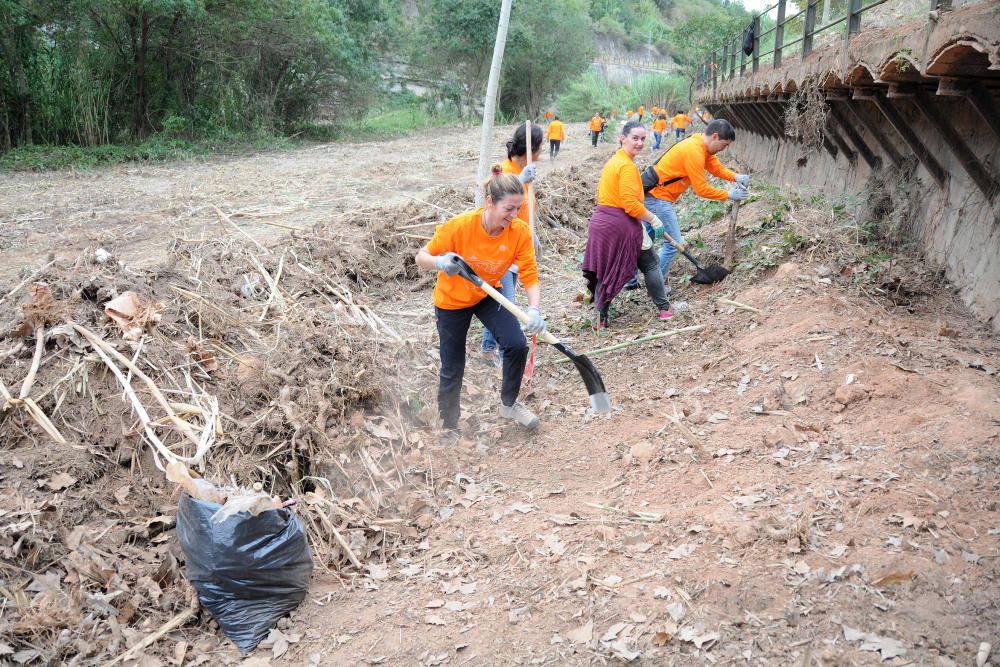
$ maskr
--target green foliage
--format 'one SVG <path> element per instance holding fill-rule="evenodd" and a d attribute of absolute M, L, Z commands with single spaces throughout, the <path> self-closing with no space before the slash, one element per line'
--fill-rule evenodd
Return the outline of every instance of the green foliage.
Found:
<path fill-rule="evenodd" d="M 161 130 L 169 118 L 168 136 L 276 133 L 311 115 L 322 101 L 337 115 L 349 115 L 354 106 L 375 94 L 370 84 L 377 74 L 375 56 L 390 38 L 399 0 L 247 0 L 239 3 L 220 0 L 0 0 L 0 149 L 39 142 L 91 146 L 118 141 L 133 142 Z"/>
<path fill-rule="evenodd" d="M 531 117 L 539 117 L 545 100 L 562 91 L 572 79 L 587 70 L 596 53 L 591 27 L 580 0 L 534 0 L 528 3 L 515 3 L 504 62 L 501 107 L 506 111 L 525 111 Z"/>
<path fill-rule="evenodd" d="M 589 70 L 569 84 L 566 92 L 557 96 L 556 103 L 564 120 L 585 121 L 592 117 L 595 112 L 617 110 L 621 112 L 628 108 L 636 109 L 638 105 L 666 105 L 669 109 L 676 105 L 686 106 L 686 83 L 676 76 L 650 75 L 638 78 L 629 86 L 608 82 L 597 72 Z"/>

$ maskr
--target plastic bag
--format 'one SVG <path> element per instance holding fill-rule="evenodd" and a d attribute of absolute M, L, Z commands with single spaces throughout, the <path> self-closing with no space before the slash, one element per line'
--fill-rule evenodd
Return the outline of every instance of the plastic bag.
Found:
<path fill-rule="evenodd" d="M 294 610 L 305 597 L 313 567 L 311 553 L 303 526 L 289 509 L 269 510 L 255 516 L 244 513 L 233 515 L 221 522 L 212 522 L 211 517 L 222 507 L 218 504 L 194 499 L 184 492 L 181 496 L 177 514 L 177 532 L 186 560 L 187 577 L 198 592 L 200 602 L 213 616 L 223 631 L 245 656 L 264 639 L 280 618 Z"/>

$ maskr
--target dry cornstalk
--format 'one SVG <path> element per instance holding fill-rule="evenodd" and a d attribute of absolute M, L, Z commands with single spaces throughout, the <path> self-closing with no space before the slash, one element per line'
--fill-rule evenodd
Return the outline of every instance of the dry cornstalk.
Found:
<path fill-rule="evenodd" d="M 720 298 L 718 301 L 723 304 L 729 305 L 758 314 L 762 314 L 762 311 L 759 309 L 730 299 Z"/>
<path fill-rule="evenodd" d="M 5 400 L 4 404 L 0 409 L 2 411 L 12 407 L 23 407 L 25 410 L 51 438 L 59 444 L 67 445 L 68 443 L 58 430 L 47 417 L 42 409 L 30 398 L 14 398 L 7 388 L 4 383 L 0 379 L 0 392 Z"/>
<path fill-rule="evenodd" d="M 196 447 L 200 445 L 200 440 L 189 423 L 181 419 L 174 411 L 155 383 L 137 366 L 89 330 L 72 322 L 72 327 L 89 341 L 108 366 L 120 376 L 120 371 L 115 364 L 109 363 L 108 356 L 130 369 L 147 387 L 156 400 L 164 409 L 172 424 L 178 428 Z M 127 392 L 130 391 L 130 385 L 122 374 L 119 378 Z M 136 396 L 135 401 L 139 402 Z M 131 396 L 135 396 L 133 391 Z"/>
<path fill-rule="evenodd" d="M 270 251 L 232 221 L 229 216 L 222 212 L 218 207 L 213 204 L 212 207 L 224 223 L 229 223 L 234 229 L 256 245 L 259 249 L 265 253 L 270 254 Z"/>
<path fill-rule="evenodd" d="M 24 380 L 18 398 L 23 399 L 27 398 L 33 385 L 35 376 L 39 368 L 42 354 L 44 347 L 44 340 L 45 332 L 44 327 L 40 323 L 35 330 L 36 344 L 31 366 Z"/>
<path fill-rule="evenodd" d="M 103 667 L 111 667 L 121 662 L 125 662 L 139 654 L 141 651 L 155 643 L 164 636 L 175 629 L 180 627 L 196 614 L 196 610 L 189 608 L 175 616 L 164 624 L 156 631 L 116 658 L 105 663 Z"/>

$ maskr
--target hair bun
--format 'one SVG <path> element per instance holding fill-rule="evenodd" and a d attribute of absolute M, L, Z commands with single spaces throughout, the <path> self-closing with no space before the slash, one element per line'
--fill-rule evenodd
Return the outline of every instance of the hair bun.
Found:
<path fill-rule="evenodd" d="M 502 166 L 499 164 L 494 164 L 491 168 L 491 172 L 493 175 L 497 175 L 503 173 L 502 170 Z"/>

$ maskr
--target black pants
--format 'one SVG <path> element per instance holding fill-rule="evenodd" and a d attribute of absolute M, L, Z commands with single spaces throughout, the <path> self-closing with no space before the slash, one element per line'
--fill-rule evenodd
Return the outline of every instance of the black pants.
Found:
<path fill-rule="evenodd" d="M 655 251 L 651 248 L 640 252 L 637 262 L 639 271 L 643 273 L 647 294 L 659 310 L 667 310 L 671 307 L 666 294 L 665 282 L 659 266 L 659 259 Z M 610 302 L 602 304 L 596 302 L 600 287 L 600 283 L 590 286 L 595 302 L 595 309 L 599 312 L 601 320 L 608 321 Z"/>
<path fill-rule="evenodd" d="M 438 398 L 439 411 L 446 429 L 457 429 L 460 413 L 460 397 L 466 361 L 466 338 L 474 314 L 493 334 L 503 352 L 503 373 L 501 389 L 501 402 L 507 406 L 513 405 L 518 396 L 528 353 L 527 341 L 517 319 L 489 296 L 474 306 L 462 309 L 450 310 L 435 307 L 440 345 L 441 365 Z"/>
<path fill-rule="evenodd" d="M 560 148 L 561 140 L 549 140 L 550 148 L 550 159 L 555 157 L 559 152 Z"/>
<path fill-rule="evenodd" d="M 595 131 L 591 131 L 592 146 L 595 147 L 597 146 L 598 140 L 600 133 L 599 131 Z"/>

